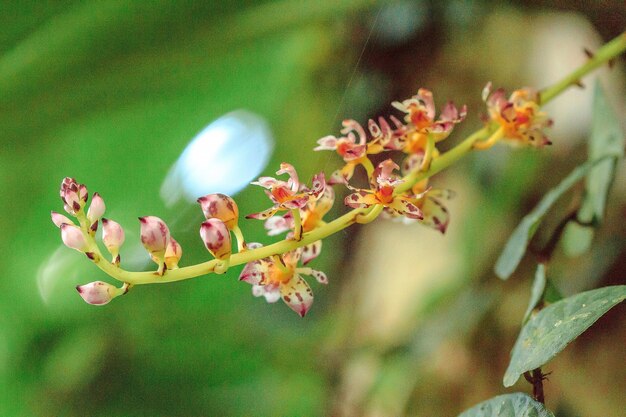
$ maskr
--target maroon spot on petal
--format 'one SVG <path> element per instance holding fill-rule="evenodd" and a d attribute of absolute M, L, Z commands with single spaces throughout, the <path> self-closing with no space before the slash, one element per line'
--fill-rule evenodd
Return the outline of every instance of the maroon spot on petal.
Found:
<path fill-rule="evenodd" d="M 295 294 L 299 302 L 303 302 L 303 298 L 299 292 L 296 292 Z"/>
<path fill-rule="evenodd" d="M 288 296 L 286 295 L 283 297 L 285 301 L 289 303 L 290 301 L 291 303 L 291 298 Z"/>
<path fill-rule="evenodd" d="M 92 252 L 87 252 L 85 253 L 88 258 L 93 261 L 95 258 L 95 254 Z"/>

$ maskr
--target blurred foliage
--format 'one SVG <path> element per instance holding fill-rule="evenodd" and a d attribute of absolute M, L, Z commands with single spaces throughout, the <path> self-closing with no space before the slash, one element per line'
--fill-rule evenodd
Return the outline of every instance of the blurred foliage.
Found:
<path fill-rule="evenodd" d="M 85 304 L 74 292 L 74 285 L 108 278 L 75 252 L 61 246 L 57 229 L 49 222 L 49 210 L 61 210 L 57 187 L 64 176 L 73 176 L 106 199 L 108 216 L 121 223 L 128 233 L 122 261 L 143 266 L 144 259 L 135 257 L 139 216 L 150 214 L 164 218 L 185 250 L 182 265 L 207 259 L 196 231 L 203 216 L 197 206 L 182 203 L 168 210 L 158 196 L 162 180 L 192 137 L 214 119 L 242 107 L 266 118 L 278 144 L 265 174 L 273 173 L 282 161 L 292 162 L 304 179 L 323 168 L 328 174 L 337 162 L 332 155 L 311 153 L 317 138 L 337 132 L 342 117 L 365 118 L 389 112 L 388 102 L 407 97 L 422 85 L 433 90 L 440 106 L 449 96 L 473 109 L 465 133 L 479 126 L 480 90 L 488 78 L 508 87 L 530 82 L 515 72 L 490 73 L 526 58 L 521 50 L 496 42 L 502 32 L 481 31 L 483 26 L 514 22 L 525 11 L 512 4 L 486 1 L 253 1 L 213 2 L 160 0 L 151 2 L 108 1 L 0 1 L 0 183 L 5 197 L 0 200 L 1 259 L 0 292 L 0 416 L 115 416 L 294 415 L 434 415 L 450 415 L 501 392 L 501 380 L 526 307 L 534 266 L 523 262 L 507 284 L 495 280 L 491 271 L 496 255 L 516 222 L 584 156 L 584 146 L 573 142 L 557 153 L 501 149 L 470 157 L 436 180 L 460 187 L 462 205 L 455 207 L 449 247 L 461 264 L 447 284 L 414 298 L 424 300 L 403 313 L 409 328 L 389 342 L 362 338 L 355 301 L 364 284 L 351 276 L 353 251 L 363 232 L 358 226 L 325 241 L 324 255 L 314 266 L 328 273 L 329 288 L 313 287 L 317 299 L 304 321 L 280 304 L 269 305 L 251 296 L 249 286 L 236 282 L 239 270 L 168 285 L 140 288 L 100 309 Z M 618 212 L 624 198 L 608 199 L 604 227 L 596 233 L 594 246 L 585 260 L 555 260 L 564 266 L 550 270 L 556 284 L 570 292 L 623 279 L 624 225 Z M 607 362 L 594 364 L 609 377 L 602 405 L 594 397 L 547 391 L 562 410 L 599 410 L 614 416 L 619 407 L 619 382 L 625 373 L 617 367 L 624 348 L 615 345 L 615 339 L 603 339 Z M 235 196 L 243 214 L 265 209 L 266 197 L 254 186 Z M 568 380 L 568 373 L 590 375 L 578 363 L 557 361 L 553 381 Z M 260 222 L 246 221 L 242 226 L 248 240 L 268 242 Z M 623 310 L 616 306 L 597 326 L 624 335 L 615 318 Z M 476 59 L 495 50 L 507 54 L 505 60 Z M 422 228 L 414 229 L 424 240 L 438 238 Z M 510 25 L 511 33 L 527 33 L 527 27 Z M 598 27 L 596 7 L 586 13 Z M 380 278 L 393 287 L 393 272 Z M 567 210 L 556 204 L 554 218 Z M 584 339 L 572 347 L 585 350 Z"/>

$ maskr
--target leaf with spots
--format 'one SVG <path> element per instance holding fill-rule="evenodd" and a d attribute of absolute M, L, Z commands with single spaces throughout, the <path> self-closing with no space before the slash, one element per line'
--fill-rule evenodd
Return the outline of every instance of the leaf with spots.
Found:
<path fill-rule="evenodd" d="M 513 385 L 523 373 L 540 367 L 549 361 L 600 318 L 604 314 L 613 307 L 626 299 L 626 285 L 620 285 L 601 288 L 581 293 L 561 300 L 543 309 L 528 321 L 522 329 L 511 354 L 511 360 L 503 380 L 504 386 L 508 387 Z"/>
<path fill-rule="evenodd" d="M 536 401 L 526 394 L 522 393 L 513 393 L 498 396 L 482 402 L 460 414 L 458 417 L 554 417 L 554 414 L 550 411 L 542 404 Z"/>

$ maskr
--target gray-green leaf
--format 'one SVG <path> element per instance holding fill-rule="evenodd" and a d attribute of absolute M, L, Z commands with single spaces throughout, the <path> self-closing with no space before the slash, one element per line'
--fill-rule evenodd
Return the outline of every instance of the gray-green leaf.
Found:
<path fill-rule="evenodd" d="M 526 311 L 524 315 L 523 322 L 524 324 L 529 319 L 532 312 L 537 306 L 541 300 L 546 286 L 545 264 L 538 264 L 533 285 L 531 291 L 531 297 Z"/>
<path fill-rule="evenodd" d="M 513 385 L 523 373 L 540 367 L 549 361 L 572 341 L 581 334 L 610 309 L 621 302 L 626 298 L 626 285 L 611 286 L 585 292 L 561 300 L 547 307 L 531 318 L 523 328 L 512 351 L 512 358 L 503 380 L 504 386 L 508 387 Z"/>
<path fill-rule="evenodd" d="M 526 394 L 522 393 L 513 393 L 497 396 L 485 401 L 461 413 L 458 417 L 554 417 L 554 414 L 550 411 L 542 404 L 536 401 Z"/>
<path fill-rule="evenodd" d="M 593 108 L 593 119 L 591 133 L 588 144 L 588 161 L 594 161 L 605 157 L 609 157 L 590 171 L 586 178 L 585 185 L 585 196 L 578 214 L 578 220 L 584 223 L 599 223 L 603 219 L 608 192 L 614 179 L 617 161 L 623 157 L 626 138 L 621 128 L 620 122 L 613 109 L 607 100 L 599 81 L 596 81 L 594 89 Z M 593 236 L 593 228 L 582 226 L 571 222 L 567 227 L 563 238 L 564 248 L 568 256 L 577 256 L 589 250 Z"/>
<path fill-rule="evenodd" d="M 596 161 L 590 161 L 577 167 L 556 187 L 547 192 L 535 208 L 523 218 L 508 240 L 503 251 L 497 261 L 495 267 L 496 274 L 502 279 L 508 279 L 517 267 L 523 256 L 530 241 L 537 229 L 544 216 L 556 201 L 575 184 L 584 177 Z"/>

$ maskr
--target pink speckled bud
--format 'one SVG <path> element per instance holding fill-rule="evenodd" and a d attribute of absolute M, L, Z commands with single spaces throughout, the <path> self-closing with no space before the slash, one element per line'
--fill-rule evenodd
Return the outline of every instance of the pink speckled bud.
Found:
<path fill-rule="evenodd" d="M 92 224 L 98 221 L 103 215 L 105 211 L 106 207 L 104 201 L 100 195 L 97 192 L 93 194 L 92 200 L 87 213 L 87 217 L 91 225 Z"/>
<path fill-rule="evenodd" d="M 231 254 L 231 240 L 229 231 L 224 222 L 216 218 L 211 218 L 202 223 L 200 230 L 200 235 L 208 251 L 216 258 L 222 260 L 229 258 Z"/>
<path fill-rule="evenodd" d="M 113 259 L 113 263 L 119 264 L 119 249 L 124 242 L 125 238 L 125 234 L 123 228 L 116 222 L 110 219 L 102 218 L 102 223 L 103 227 L 102 232 L 102 239 L 104 244 L 111 255 Z"/>
<path fill-rule="evenodd" d="M 87 248 L 87 244 L 80 228 L 76 226 L 71 224 L 64 223 L 60 225 L 62 239 L 64 244 L 69 247 L 76 250 L 81 252 L 85 252 Z"/>
<path fill-rule="evenodd" d="M 235 202 L 232 198 L 226 195 L 217 193 L 218 194 L 210 194 L 200 198 L 197 200 L 201 205 L 201 207 L 206 219 L 216 218 L 222 221 L 230 231 L 237 226 L 239 213 L 237 204 Z"/>
<path fill-rule="evenodd" d="M 121 289 L 107 283 L 101 281 L 97 281 L 91 283 L 76 287 L 79 294 L 86 303 L 93 305 L 104 305 L 110 302 L 114 298 L 125 293 L 126 289 Z"/>
<path fill-rule="evenodd" d="M 169 244 L 167 246 L 165 253 L 165 263 L 168 269 L 170 270 L 178 268 L 178 263 L 181 258 L 183 253 L 182 249 L 180 245 L 174 238 L 170 236 Z"/>
<path fill-rule="evenodd" d="M 138 218 L 141 224 L 141 229 L 140 234 L 142 243 L 148 252 L 155 258 L 163 260 L 164 256 L 170 237 L 170 233 L 166 224 L 159 218 L 155 216 L 147 216 Z"/>
<path fill-rule="evenodd" d="M 62 224 L 68 224 L 73 225 L 74 223 L 67 217 L 59 213 L 52 211 L 51 214 L 51 218 L 53 222 L 56 226 L 60 228 Z"/>
<path fill-rule="evenodd" d="M 60 191 L 60 196 L 64 204 L 64 208 L 69 214 L 74 215 L 83 208 L 88 198 L 88 194 L 86 186 L 83 184 L 78 184 L 75 179 L 69 177 L 65 177 L 61 184 Z"/>

